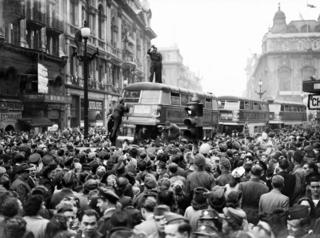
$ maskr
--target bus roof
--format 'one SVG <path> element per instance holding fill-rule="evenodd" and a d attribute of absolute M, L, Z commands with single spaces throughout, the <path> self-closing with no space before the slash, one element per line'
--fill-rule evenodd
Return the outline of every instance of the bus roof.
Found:
<path fill-rule="evenodd" d="M 218 96 L 218 100 L 221 99 L 226 100 L 230 99 L 228 100 L 243 100 L 255 102 L 262 102 L 266 103 L 268 102 L 264 101 L 252 99 L 242 97 L 232 96 Z"/>
<path fill-rule="evenodd" d="M 303 102 L 299 103 L 301 102 L 286 101 L 274 100 L 276 101 L 268 101 L 269 104 L 279 104 L 294 105 L 305 106 L 305 107 L 307 106 L 302 103 Z"/>
<path fill-rule="evenodd" d="M 191 94 L 195 94 L 208 97 L 216 97 L 212 94 L 203 92 L 195 91 L 170 85 L 160 83 L 144 82 L 139 82 L 137 83 L 133 83 L 128 85 L 125 89 L 126 90 L 132 91 L 137 90 L 160 90 L 169 92 L 172 91 L 178 92 Z"/>

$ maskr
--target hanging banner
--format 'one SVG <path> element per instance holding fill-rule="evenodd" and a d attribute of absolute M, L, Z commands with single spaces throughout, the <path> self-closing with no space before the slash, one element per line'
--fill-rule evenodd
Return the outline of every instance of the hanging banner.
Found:
<path fill-rule="evenodd" d="M 42 93 L 47 94 L 48 92 L 48 69 L 43 65 L 39 63 L 38 64 L 38 93 Z"/>

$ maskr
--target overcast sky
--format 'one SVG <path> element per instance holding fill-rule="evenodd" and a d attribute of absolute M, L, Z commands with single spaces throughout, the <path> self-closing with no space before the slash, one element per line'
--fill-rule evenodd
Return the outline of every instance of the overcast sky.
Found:
<path fill-rule="evenodd" d="M 286 15 L 287 24 L 290 20 L 311 19 L 317 20 L 320 12 L 320 0 L 149 0 L 152 16 L 151 23 L 152 29 L 157 33 L 157 38 L 151 42 L 158 47 L 165 47 L 177 45 L 184 59 L 184 64 L 188 66 L 194 72 L 198 73 L 203 78 L 202 82 L 203 90 L 212 92 L 216 95 L 230 95 L 241 96 L 245 89 L 246 81 L 247 80 L 245 70 L 247 58 L 254 53 L 261 54 L 261 45 L 263 36 L 272 25 L 274 15 L 278 9 L 278 3 L 280 2 L 281 9 Z M 311 8 L 307 7 L 307 3 L 315 5 L 318 8 Z"/>

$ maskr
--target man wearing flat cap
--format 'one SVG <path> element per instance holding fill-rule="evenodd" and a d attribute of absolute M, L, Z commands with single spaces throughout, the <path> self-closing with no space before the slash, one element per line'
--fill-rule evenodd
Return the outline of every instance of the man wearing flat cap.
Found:
<path fill-rule="evenodd" d="M 166 238 L 189 238 L 191 233 L 191 227 L 187 221 L 184 217 L 178 214 L 171 212 L 169 212 L 165 214 L 165 216 L 166 224 L 164 230 L 165 230 Z"/>
<path fill-rule="evenodd" d="M 29 170 L 31 167 L 30 165 L 26 163 L 21 163 L 23 164 L 16 165 L 14 170 L 15 170 L 16 175 L 16 179 L 14 181 L 11 185 L 10 189 L 18 193 L 20 200 L 24 203 L 27 201 L 29 192 L 31 191 L 31 188 L 27 181 L 28 181 L 29 177 Z"/>
<path fill-rule="evenodd" d="M 104 187 L 100 187 L 99 190 L 99 195 L 97 203 L 97 207 L 99 208 L 100 212 L 100 213 L 104 215 L 100 218 L 98 227 L 98 231 L 106 237 L 106 236 L 111 229 L 111 225 L 110 220 L 111 216 L 115 213 L 116 209 L 117 202 L 119 201 L 119 198 L 117 194 L 112 190 Z"/>
<path fill-rule="evenodd" d="M 294 205 L 289 209 L 288 214 L 287 221 L 288 237 L 293 238 L 302 238 L 315 237 L 311 235 L 313 234 L 309 234 L 308 235 L 310 226 L 311 220 L 309 214 L 308 207 L 303 205 Z"/>

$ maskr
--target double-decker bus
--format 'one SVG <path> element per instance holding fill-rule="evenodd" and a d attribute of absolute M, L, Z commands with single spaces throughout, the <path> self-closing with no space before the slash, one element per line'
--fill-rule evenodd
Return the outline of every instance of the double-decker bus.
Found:
<path fill-rule="evenodd" d="M 234 131 L 241 132 L 245 129 L 248 130 L 249 136 L 260 132 L 264 129 L 268 122 L 269 115 L 267 102 L 249 99 L 239 97 L 231 96 L 222 96 L 218 98 L 218 106 L 220 114 L 219 127 L 219 131 L 225 133 L 230 134 Z"/>
<path fill-rule="evenodd" d="M 307 114 L 306 107 L 304 104 L 295 102 L 289 102 L 273 101 L 269 100 L 268 102 L 269 108 L 269 124 L 272 129 L 279 129 L 286 126 L 290 126 L 301 125 L 305 122 L 307 121 Z"/>
<path fill-rule="evenodd" d="M 186 116 L 185 108 L 190 101 L 194 94 L 199 98 L 201 103 L 203 103 L 203 131 L 205 137 L 211 137 L 213 131 L 215 131 L 218 125 L 219 115 L 216 97 L 211 94 L 193 91 L 164 84 L 145 82 L 129 84 L 125 89 L 123 95 L 125 103 L 129 108 L 129 114 L 123 118 L 123 121 L 118 138 L 120 140 L 127 139 L 130 141 L 141 137 L 141 133 L 147 138 L 156 138 L 156 136 L 160 134 L 159 127 L 164 125 L 168 121 L 177 125 L 182 130 L 187 129 L 183 122 L 187 115 Z"/>

